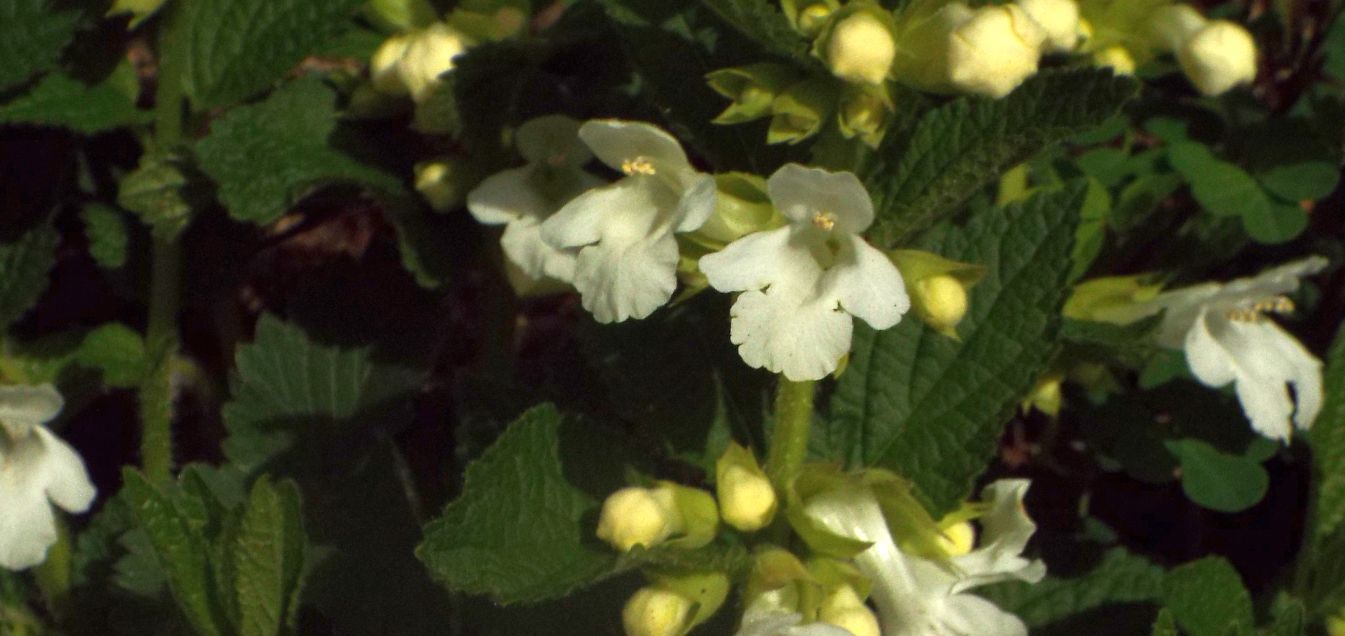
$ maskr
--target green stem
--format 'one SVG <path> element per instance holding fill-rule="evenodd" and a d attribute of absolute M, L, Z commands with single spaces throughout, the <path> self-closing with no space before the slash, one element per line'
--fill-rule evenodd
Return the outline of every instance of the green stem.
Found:
<path fill-rule="evenodd" d="M 177 319 L 179 311 L 182 259 L 182 252 L 176 236 L 156 236 L 153 240 L 151 256 L 152 261 L 146 339 L 146 373 L 139 390 L 141 418 L 141 461 L 143 471 L 152 482 L 165 483 L 171 479 L 173 460 L 172 428 L 173 408 L 172 372 L 178 343 Z M 166 15 L 159 48 L 160 70 L 156 95 L 155 141 L 160 148 L 171 148 L 180 142 L 183 136 L 184 98 L 178 53 L 182 48 L 175 45 L 180 38 L 184 19 L 183 2 L 169 8 L 170 14 Z"/>
<path fill-rule="evenodd" d="M 58 519 L 56 523 L 57 541 L 48 550 L 46 560 L 34 570 L 34 578 L 46 604 L 48 610 L 55 618 L 60 619 L 65 615 L 72 585 L 72 555 L 70 535 L 64 523 Z"/>
<path fill-rule="evenodd" d="M 767 457 L 765 470 L 772 483 L 782 492 L 798 474 L 807 455 L 810 431 L 812 421 L 815 381 L 793 382 L 781 376 L 779 380 L 775 402 L 775 422 Z"/>
<path fill-rule="evenodd" d="M 173 459 L 172 429 L 172 387 L 173 361 L 177 348 L 177 320 L 182 257 L 180 245 L 173 239 L 163 240 L 155 239 L 152 249 L 153 266 L 149 303 L 149 317 L 146 341 L 147 373 L 139 390 L 142 425 L 141 436 L 141 458 L 143 471 L 152 482 L 163 483 L 171 479 Z"/>

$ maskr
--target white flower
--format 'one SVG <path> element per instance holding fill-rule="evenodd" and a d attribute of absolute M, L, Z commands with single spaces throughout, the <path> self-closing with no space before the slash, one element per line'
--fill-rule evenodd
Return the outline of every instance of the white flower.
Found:
<path fill-rule="evenodd" d="M 61 410 L 64 401 L 51 385 L 0 387 L 0 567 L 17 571 L 35 566 L 45 561 L 47 549 L 57 541 L 57 532 L 52 503 L 71 513 L 85 512 L 96 494 L 81 459 L 73 449 L 43 426 Z"/>
<path fill-rule="evenodd" d="M 716 190 L 714 178 L 693 169 L 679 143 L 669 134 L 647 123 L 600 119 L 583 124 L 578 136 L 602 162 L 628 176 L 610 185 L 585 192 L 566 204 L 542 225 L 542 238 L 558 249 L 579 249 L 573 284 L 580 293 L 583 305 L 598 322 L 607 323 L 646 317 L 669 300 L 675 288 L 679 255 L 674 233 L 695 231 L 715 210 Z"/>
<path fill-rule="evenodd" d="M 884 636 L 1027 636 L 1023 621 L 981 598 L 965 592 L 973 587 L 1013 579 L 1036 583 L 1046 574 L 1043 563 L 1022 558 L 1021 553 L 1036 528 L 1021 504 L 1029 483 L 1025 480 L 1000 480 L 987 486 L 982 496 L 989 508 L 979 520 L 982 531 L 981 547 L 964 554 L 951 556 L 945 563 L 902 552 L 894 539 L 875 495 L 869 488 L 846 488 L 825 492 L 810 498 L 804 506 L 807 515 L 833 533 L 873 544 L 853 558 L 856 566 L 873 582 L 871 597 L 878 608 Z"/>
<path fill-rule="evenodd" d="M 791 224 L 777 229 L 751 234 L 731 243 L 723 251 L 700 258 L 699 265 L 712 287 L 722 292 L 742 292 L 732 307 L 731 339 L 748 365 L 784 374 L 790 381 L 818 380 L 835 370 L 839 359 L 849 351 L 855 316 L 879 330 L 894 326 L 911 306 L 901 275 L 888 258 L 858 235 L 873 222 L 872 202 L 858 179 L 851 172 L 833 173 L 789 163 L 769 178 L 767 188 L 772 203 Z"/>
<path fill-rule="evenodd" d="M 520 283 L 538 282 L 547 277 L 568 283 L 574 280 L 576 250 L 555 248 L 542 239 L 541 225 L 565 203 L 583 191 L 601 184 L 600 180 L 581 169 L 593 156 L 578 140 L 579 123 L 565 116 L 551 115 L 530 120 L 519 127 L 516 137 L 517 147 L 527 163 L 524 167 L 506 170 L 486 178 L 467 195 L 467 208 L 481 224 L 506 224 L 501 243 L 505 255 L 528 280 Z"/>
<path fill-rule="evenodd" d="M 1102 320 L 1127 323 L 1164 311 L 1157 338 L 1160 345 L 1185 351 L 1189 367 L 1199 381 L 1213 388 L 1231 383 L 1253 428 L 1266 437 L 1286 441 L 1292 433 L 1291 420 L 1301 431 L 1309 428 L 1322 406 L 1321 362 L 1274 322 L 1265 318 L 1264 314 L 1292 311 L 1292 304 L 1281 295 L 1296 290 L 1302 277 L 1318 273 L 1328 264 L 1325 258 L 1315 256 L 1267 270 L 1255 277 L 1240 279 L 1225 284 L 1208 283 L 1162 293 L 1150 301 L 1108 310 L 1097 317 Z M 1295 399 L 1291 399 L 1287 385 L 1292 385 Z"/>

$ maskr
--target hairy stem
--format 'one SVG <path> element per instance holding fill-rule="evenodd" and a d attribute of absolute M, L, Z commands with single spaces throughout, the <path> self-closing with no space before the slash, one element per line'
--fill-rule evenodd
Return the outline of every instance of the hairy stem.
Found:
<path fill-rule="evenodd" d="M 813 411 L 815 381 L 793 382 L 781 376 L 778 383 L 775 404 L 775 424 L 769 447 L 765 469 L 768 476 L 777 489 L 783 491 L 798 474 L 807 454 Z"/>

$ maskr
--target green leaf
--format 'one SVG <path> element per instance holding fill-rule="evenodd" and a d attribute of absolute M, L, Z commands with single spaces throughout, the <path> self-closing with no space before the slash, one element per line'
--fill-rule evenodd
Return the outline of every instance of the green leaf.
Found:
<path fill-rule="evenodd" d="M 926 114 L 909 137 L 890 134 L 878 150 L 872 167 L 863 177 L 875 201 L 876 223 L 869 235 L 884 248 L 904 245 L 920 232 L 957 211 L 968 198 L 998 177 L 1001 171 L 1028 158 L 1050 144 L 1088 130 L 1106 121 L 1120 106 L 1135 94 L 1138 85 L 1131 77 L 1113 77 L 1109 71 L 1089 70 L 1042 71 L 1003 99 L 961 98 Z"/>
<path fill-rule="evenodd" d="M 1081 218 L 1077 232 L 1072 259 L 1073 263 L 1069 277 L 1071 281 L 1080 279 L 1087 273 L 1093 262 L 1101 252 L 1105 243 L 1107 222 L 1112 206 L 1111 194 L 1098 180 L 1089 178 L 1087 194 L 1080 211 Z"/>
<path fill-rule="evenodd" d="M 17 320 L 35 304 L 48 285 L 48 272 L 55 261 L 55 250 L 60 239 L 58 232 L 45 220 L 13 238 L 6 238 L 0 242 L 0 329 L 6 329 Z"/>
<path fill-rule="evenodd" d="M 1251 206 L 1246 209 L 1243 216 L 1243 225 L 1249 236 L 1258 242 L 1264 244 L 1278 244 L 1287 242 L 1297 237 L 1307 228 L 1309 221 L 1307 213 L 1296 204 L 1285 204 L 1274 202 L 1264 209 L 1257 206 Z"/>
<path fill-rule="evenodd" d="M 351 182 L 390 192 L 401 190 L 400 179 L 361 163 L 330 145 L 330 138 L 336 129 L 335 94 L 319 80 L 306 77 L 280 88 L 264 102 L 235 109 L 213 123 L 211 134 L 198 143 L 197 150 L 202 170 L 218 183 L 218 198 L 235 220 L 260 224 L 272 223 L 301 198 L 320 186 L 336 182 Z"/>
<path fill-rule="evenodd" d="M 200 512 L 188 509 L 189 503 L 182 497 L 173 497 L 151 483 L 137 470 L 128 468 L 123 471 L 123 489 L 137 524 L 146 534 L 161 570 L 165 573 L 171 591 L 178 605 L 197 632 L 207 636 L 229 633 L 223 608 L 219 606 L 209 558 L 210 550 L 209 544 L 201 529 Z"/>
<path fill-rule="evenodd" d="M 143 223 L 148 226 L 157 238 L 173 241 L 187 226 L 194 210 L 202 208 L 205 195 L 204 186 L 194 173 L 187 159 L 175 151 L 153 148 L 144 153 L 136 170 L 126 175 L 120 182 L 117 201 L 119 206 L 138 215 Z"/>
<path fill-rule="evenodd" d="M 90 254 L 100 267 L 107 269 L 119 269 L 125 265 L 127 257 L 127 247 L 129 240 L 128 229 L 121 213 L 112 207 L 95 203 L 87 206 L 80 212 L 88 242 Z"/>
<path fill-rule="evenodd" d="M 112 386 L 131 388 L 137 386 L 143 378 L 147 370 L 147 362 L 143 337 L 122 323 L 107 323 L 86 334 L 76 354 L 76 361 L 82 365 L 102 372 L 104 382 Z"/>
<path fill-rule="evenodd" d="M 352 25 L 350 18 L 362 0 L 326 0 L 319 2 L 304 0 L 197 0 L 190 4 L 189 26 L 186 38 L 185 88 L 200 110 L 238 102 L 266 89 L 302 60 L 333 40 Z"/>
<path fill-rule="evenodd" d="M 229 552 L 235 578 L 233 591 L 237 596 L 239 619 L 238 633 L 247 636 L 272 636 L 287 632 L 293 627 L 302 575 L 304 570 L 306 543 L 298 488 L 293 482 L 283 481 L 273 486 L 264 475 L 254 485 Z"/>
<path fill-rule="evenodd" d="M 1234 630 L 1249 631 L 1254 624 L 1253 610 L 1250 597 L 1238 574 L 1228 562 L 1220 557 L 1207 557 L 1168 571 L 1163 583 L 1163 599 L 1166 606 L 1189 636 L 1226 636 Z"/>
<path fill-rule="evenodd" d="M 137 109 L 135 104 L 137 80 L 129 65 L 125 64 L 100 84 L 88 85 L 66 75 L 58 73 L 49 74 L 27 92 L 0 106 L 0 124 L 27 124 L 65 128 L 79 133 L 90 134 L 149 122 L 153 116 L 151 112 Z M 128 91 L 127 78 L 130 84 Z"/>
<path fill-rule="evenodd" d="M 701 0 L 701 4 L 713 10 L 719 17 L 759 45 L 766 52 L 787 58 L 807 68 L 812 67 L 821 69 L 817 60 L 808 53 L 808 43 L 799 32 L 794 29 L 785 16 L 775 4 L 766 0 Z"/>
<path fill-rule="evenodd" d="M 0 92 L 24 82 L 39 72 L 55 67 L 61 52 L 72 36 L 80 16 L 80 10 L 69 8 L 56 9 L 57 2 L 50 0 L 0 0 Z"/>
<path fill-rule="evenodd" d="M 1176 621 L 1172 613 L 1169 609 L 1165 608 L 1160 611 L 1154 623 L 1152 631 L 1152 636 L 1181 636 L 1177 628 Z"/>
<path fill-rule="evenodd" d="M 1309 161 L 1295 164 L 1277 166 L 1260 175 L 1261 185 L 1271 193 L 1292 202 L 1307 201 L 1314 201 L 1324 198 L 1334 190 L 1340 178 L 1340 172 L 1337 166 L 1327 162 L 1317 161 Z"/>
<path fill-rule="evenodd" d="M 617 553 L 593 537 L 596 513 L 606 495 L 623 486 L 621 457 L 611 445 L 611 438 L 589 423 L 562 416 L 552 405 L 542 405 L 522 415 L 466 472 L 463 495 L 445 508 L 442 516 L 425 526 L 425 539 L 416 552 L 434 576 L 453 590 L 488 595 L 498 603 L 534 602 L 563 596 L 614 571 Z"/>
<path fill-rule="evenodd" d="M 974 478 L 982 471 L 995 448 L 1007 416 L 1029 388 L 1054 349 L 1079 208 L 1086 190 L 1080 183 L 1062 190 L 1037 194 L 1025 202 L 1002 209 L 987 209 L 964 228 L 938 227 L 921 247 L 946 257 L 987 267 L 985 278 L 972 289 L 969 312 L 958 328 L 961 343 L 940 335 L 910 317 L 891 329 L 879 332 L 857 325 L 850 361 L 832 396 L 832 415 L 816 434 L 831 451 L 830 459 L 845 459 L 852 465 L 877 465 L 890 468 L 913 480 L 936 518 L 969 496 Z"/>
<path fill-rule="evenodd" d="M 299 327 L 266 315 L 258 323 L 254 342 L 239 349 L 231 385 L 232 399 L 223 407 L 223 416 L 230 435 L 223 444 L 227 458 L 246 469 L 255 468 L 294 448 L 309 449 L 301 444 L 315 437 L 339 439 L 360 433 L 360 428 L 396 421 L 406 416 L 406 403 L 419 387 L 421 372 L 395 363 L 374 361 L 371 347 L 345 348 L 316 343 Z"/>
<path fill-rule="evenodd" d="M 1269 214 L 1270 202 L 1258 183 L 1245 171 L 1236 165 L 1217 158 L 1204 145 L 1194 142 L 1180 142 L 1169 147 L 1169 159 L 1174 168 L 1186 178 L 1191 186 L 1192 196 L 1210 213 L 1221 216 L 1261 217 Z"/>
<path fill-rule="evenodd" d="M 1065 577 L 1050 575 L 1036 584 L 1018 581 L 993 585 L 976 592 L 1022 619 L 1035 633 L 1083 633 L 1070 630 L 1071 625 L 1090 616 L 1107 615 L 1108 609 L 1139 604 L 1155 604 L 1161 595 L 1164 572 L 1162 568 L 1121 548 L 1114 548 L 1103 553 L 1097 563 L 1082 574 Z M 1098 626 L 1095 621 L 1090 627 Z"/>
<path fill-rule="evenodd" d="M 1315 492 L 1311 505 L 1312 515 L 1309 520 L 1311 543 L 1316 543 L 1335 532 L 1345 521 L 1345 326 L 1341 326 L 1325 358 L 1326 366 L 1323 385 L 1326 392 L 1324 404 L 1316 421 L 1306 436 L 1312 449 Z"/>
<path fill-rule="evenodd" d="M 1269 485 L 1269 476 L 1260 463 L 1242 456 L 1223 453 L 1206 442 L 1195 439 L 1183 439 L 1166 442 L 1165 446 L 1180 459 L 1182 487 L 1188 498 L 1203 507 L 1222 512 L 1240 512 L 1256 504 L 1264 497 Z"/>

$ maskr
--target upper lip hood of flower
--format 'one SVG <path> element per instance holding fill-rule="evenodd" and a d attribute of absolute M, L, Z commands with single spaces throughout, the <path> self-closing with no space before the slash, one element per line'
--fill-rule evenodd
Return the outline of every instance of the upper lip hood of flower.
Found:
<path fill-rule="evenodd" d="M 731 338 L 748 364 L 778 372 L 795 381 L 818 379 L 835 370 L 838 359 L 849 350 L 854 316 L 862 319 L 878 330 L 894 326 L 911 305 L 900 274 L 888 258 L 857 235 L 871 224 L 874 214 L 871 199 L 853 173 L 834 173 L 789 163 L 772 175 L 766 184 L 771 201 L 790 224 L 781 228 L 752 234 L 737 240 L 720 252 L 700 258 L 700 267 L 712 287 L 724 292 L 742 291 L 731 311 L 733 319 Z"/>
<path fill-rule="evenodd" d="M 714 212 L 716 196 L 715 179 L 692 168 L 676 138 L 647 123 L 597 119 L 583 124 L 578 135 L 599 160 L 627 176 L 615 183 L 583 193 L 565 205 L 542 225 L 542 238 L 558 249 L 578 249 L 578 260 L 573 282 L 585 306 L 599 322 L 614 322 L 647 316 L 668 301 L 676 285 L 678 250 L 673 233 L 697 230 Z"/>

